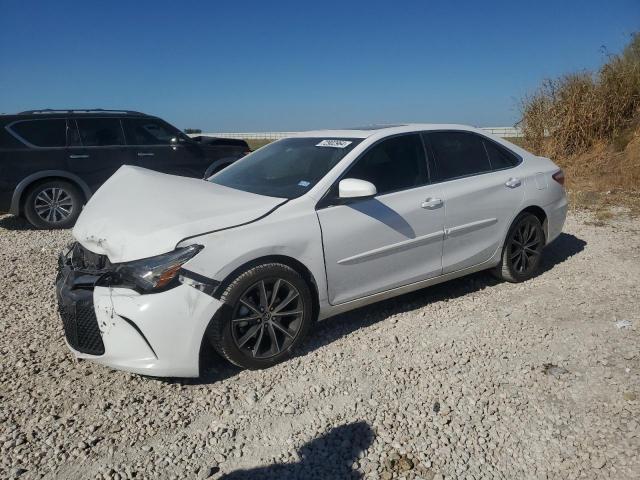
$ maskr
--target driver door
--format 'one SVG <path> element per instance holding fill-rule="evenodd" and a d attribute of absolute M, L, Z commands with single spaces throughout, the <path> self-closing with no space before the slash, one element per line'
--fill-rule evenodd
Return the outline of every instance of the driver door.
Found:
<path fill-rule="evenodd" d="M 329 199 L 318 208 L 317 213 L 321 226 L 330 304 L 336 305 L 397 287 L 440 275 L 442 271 L 442 259 L 444 216 L 444 207 L 439 185 L 429 185 L 424 145 L 417 133 L 386 139 L 375 145 L 354 162 L 343 178 L 355 178 L 369 181 L 376 186 L 378 193 L 374 198 L 355 200 L 343 205 L 337 199 L 337 184 L 329 194 Z"/>

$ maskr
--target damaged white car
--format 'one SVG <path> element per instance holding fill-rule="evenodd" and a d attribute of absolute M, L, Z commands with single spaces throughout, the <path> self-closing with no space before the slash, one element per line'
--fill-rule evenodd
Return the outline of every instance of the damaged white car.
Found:
<path fill-rule="evenodd" d="M 484 269 L 492 269 L 502 278 L 513 283 L 531 278 L 539 269 L 544 246 L 560 235 L 567 209 L 562 172 L 550 159 L 537 157 L 504 140 L 469 127 L 450 125 L 404 125 L 380 128 L 310 132 L 275 142 L 245 157 L 206 181 L 167 175 L 136 167 L 122 167 L 88 202 L 73 231 L 76 242 L 60 258 L 57 292 L 67 343 L 76 356 L 127 371 L 156 376 L 199 376 L 200 349 L 208 342 L 226 359 L 244 368 L 266 368 L 287 357 L 302 342 L 318 319 Z"/>

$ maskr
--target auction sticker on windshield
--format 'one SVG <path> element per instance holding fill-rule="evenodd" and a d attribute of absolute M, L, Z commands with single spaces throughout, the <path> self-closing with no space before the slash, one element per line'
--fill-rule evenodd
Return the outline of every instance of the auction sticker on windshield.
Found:
<path fill-rule="evenodd" d="M 340 148 L 344 148 L 351 144 L 352 142 L 353 141 L 341 140 L 329 139 L 325 139 L 316 145 L 316 147 L 325 147 Z"/>

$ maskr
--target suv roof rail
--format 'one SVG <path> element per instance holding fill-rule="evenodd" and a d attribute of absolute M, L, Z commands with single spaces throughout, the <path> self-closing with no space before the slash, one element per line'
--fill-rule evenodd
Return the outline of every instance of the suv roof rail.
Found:
<path fill-rule="evenodd" d="M 122 114 L 139 115 L 147 115 L 141 112 L 128 110 L 111 110 L 105 109 L 95 108 L 93 109 L 74 109 L 70 110 L 62 109 L 49 109 L 31 110 L 20 112 L 18 114 L 73 114 L 77 113 L 81 114 L 90 113 L 88 114 L 95 113 Z"/>

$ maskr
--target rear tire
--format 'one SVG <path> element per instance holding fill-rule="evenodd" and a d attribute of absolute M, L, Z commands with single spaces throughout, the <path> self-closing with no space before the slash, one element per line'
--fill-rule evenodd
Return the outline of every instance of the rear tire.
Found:
<path fill-rule="evenodd" d="M 291 356 L 291 352 L 304 341 L 313 324 L 313 304 L 310 289 L 303 277 L 289 266 L 278 263 L 269 263 L 256 266 L 241 274 L 227 286 L 220 299 L 224 304 L 214 317 L 208 330 L 208 336 L 211 344 L 218 353 L 237 366 L 249 369 L 258 369 L 267 368 L 280 362 Z"/>
<path fill-rule="evenodd" d="M 24 214 L 27 220 L 35 227 L 41 229 L 61 229 L 73 227 L 81 211 L 85 199 L 78 187 L 69 182 L 61 180 L 49 180 L 35 185 L 28 190 L 24 204 Z"/>
<path fill-rule="evenodd" d="M 514 283 L 523 282 L 533 277 L 538 273 L 541 263 L 543 248 L 545 244 L 545 233 L 539 220 L 534 214 L 523 212 L 516 217 L 509 230 L 503 248 L 501 261 L 493 273 L 500 279 Z"/>

